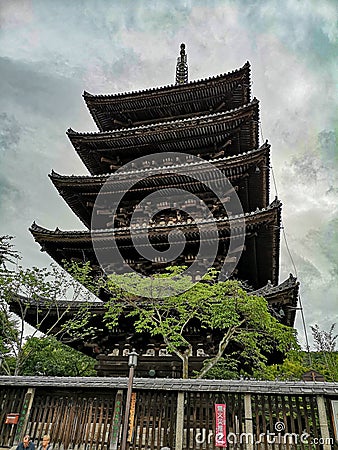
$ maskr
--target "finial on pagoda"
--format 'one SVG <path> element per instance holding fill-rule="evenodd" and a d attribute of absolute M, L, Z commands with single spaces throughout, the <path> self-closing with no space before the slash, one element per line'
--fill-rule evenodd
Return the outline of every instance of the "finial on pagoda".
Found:
<path fill-rule="evenodd" d="M 184 84 L 188 83 L 188 73 L 187 56 L 185 52 L 185 45 L 183 42 L 180 47 L 180 55 L 177 59 L 176 70 L 176 85 Z"/>

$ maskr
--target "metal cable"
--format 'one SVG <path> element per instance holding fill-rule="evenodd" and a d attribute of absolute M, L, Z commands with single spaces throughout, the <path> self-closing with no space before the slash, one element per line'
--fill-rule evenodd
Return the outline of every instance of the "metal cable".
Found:
<path fill-rule="evenodd" d="M 301 313 L 302 324 L 303 326 L 306 344 L 306 350 L 308 354 L 310 366 L 312 366 L 312 361 L 308 337 L 304 312 L 300 292 L 299 294 L 299 309 Z M 285 231 L 285 227 L 282 218 L 281 220 L 281 228 L 283 237 L 288 254 L 295 273 L 296 278 L 298 278 L 298 272 L 293 258 L 289 247 L 288 242 Z M 276 180 L 274 172 L 272 165 L 270 165 L 271 172 L 276 196 L 278 199 L 278 193 Z M 262 140 L 264 143 L 262 127 L 260 122 L 260 127 Z"/>

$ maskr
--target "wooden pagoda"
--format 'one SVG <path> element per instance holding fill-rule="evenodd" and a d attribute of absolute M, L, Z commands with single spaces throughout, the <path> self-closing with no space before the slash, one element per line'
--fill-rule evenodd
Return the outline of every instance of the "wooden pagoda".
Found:
<path fill-rule="evenodd" d="M 88 229 L 83 231 L 48 230 L 34 223 L 30 230 L 36 241 L 61 266 L 65 260 L 88 261 L 99 275 L 102 270 L 93 247 L 109 252 L 111 248 L 111 228 L 127 264 L 139 272 L 150 274 L 165 267 L 165 261 L 147 261 L 135 251 L 130 232 L 130 218 L 144 197 L 163 188 L 181 188 L 199 198 L 206 204 L 216 219 L 219 245 L 214 267 L 221 268 L 229 243 L 229 223 L 235 223 L 239 217 L 226 214 L 220 203 L 195 176 L 198 172 L 208 179 L 211 166 L 217 168 L 230 180 L 242 205 L 245 222 L 244 250 L 231 256 L 237 261 L 233 277 L 243 281 L 249 291 L 265 296 L 273 312 L 283 323 L 293 326 L 298 295 L 298 281 L 292 277 L 278 285 L 281 212 L 280 200 L 269 201 L 270 147 L 268 143 L 259 144 L 259 101 L 251 96 L 250 65 L 247 61 L 243 67 L 232 72 L 188 83 L 188 70 L 184 44 L 182 44 L 176 70 L 176 83 L 170 86 L 110 95 L 94 95 L 84 92 L 83 97 L 99 131 L 92 133 L 79 133 L 69 128 L 67 134 L 75 150 L 91 174 L 84 176 L 65 176 L 52 171 L 50 178 L 60 195 Z M 131 324 L 121 319 L 119 326 L 109 334 L 106 329 L 95 342 L 77 343 L 81 350 L 94 353 L 98 361 L 98 373 L 102 375 L 125 375 L 127 371 L 127 355 L 132 346 L 141 354 L 138 371 L 143 377 L 155 372 L 157 376 L 181 376 L 180 361 L 167 353 L 164 344 L 147 336 L 133 333 Z M 184 212 L 179 212 L 168 198 L 163 198 L 162 213 L 154 217 L 150 228 L 139 224 L 139 236 L 148 235 L 151 245 L 160 250 L 167 241 L 169 233 L 183 232 L 187 243 L 175 265 L 189 265 L 198 245 L 198 231 L 194 222 L 189 219 L 189 201 Z M 196 324 L 192 324 L 190 331 L 194 345 L 191 370 L 198 369 L 207 355 L 212 354 L 215 342 L 211 334 L 201 335 Z M 126 192 L 113 215 L 107 204 L 98 211 L 93 208 L 102 186 L 108 184 L 108 193 Z M 103 316 L 105 309 L 104 301 L 93 304 L 93 324 Z M 115 178 L 110 175 L 128 163 L 132 168 Z M 97 230 L 91 230 L 93 213 L 97 215 Z M 34 325 L 34 304 L 27 318 Z M 143 157 L 141 166 L 132 163 L 137 157 Z M 172 152 L 180 152 L 180 157 L 171 158 Z M 139 174 L 143 171 L 145 175 L 140 181 Z M 154 161 L 153 154 L 162 155 Z M 198 156 L 198 163 L 192 156 Z M 42 302 L 36 307 L 43 308 Z"/>

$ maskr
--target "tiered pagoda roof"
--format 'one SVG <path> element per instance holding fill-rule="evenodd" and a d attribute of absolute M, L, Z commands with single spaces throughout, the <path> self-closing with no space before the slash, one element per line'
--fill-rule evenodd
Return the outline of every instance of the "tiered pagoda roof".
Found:
<path fill-rule="evenodd" d="M 135 184 L 128 191 L 121 202 L 120 209 L 127 209 L 138 201 L 140 191 L 149 194 L 163 188 L 182 188 L 202 198 L 207 195 L 207 189 L 204 183 L 193 180 L 188 176 L 198 173 L 203 181 L 209 181 L 213 175 L 209 165 L 220 170 L 228 179 L 236 190 L 245 213 L 267 206 L 269 201 L 269 159 L 270 145 L 265 143 L 258 149 L 237 155 L 218 158 L 209 161 L 189 162 L 189 155 L 186 155 L 185 161 L 178 161 L 168 158 L 161 167 L 154 166 L 151 157 L 143 163 L 143 168 L 119 173 L 119 177 L 111 177 L 111 173 L 91 176 L 69 176 L 61 175 L 53 171 L 50 175 L 52 182 L 68 205 L 86 226 L 90 229 L 94 202 L 103 185 L 109 183 L 110 190 L 105 190 L 107 197 L 112 192 L 125 192 L 131 181 L 135 180 Z M 137 181 L 141 172 L 145 177 Z M 176 172 L 170 174 L 170 169 Z M 183 169 L 186 175 L 181 175 Z"/>
<path fill-rule="evenodd" d="M 67 134 L 76 151 L 87 168 L 92 175 L 103 174 L 114 170 L 138 157 L 155 153 L 163 153 L 165 158 L 165 152 L 183 152 L 209 159 L 223 155 L 230 156 L 256 149 L 259 145 L 258 133 L 259 129 L 259 112 L 258 101 L 255 99 L 246 105 L 233 110 L 165 122 L 156 123 L 129 128 L 123 128 L 105 132 L 79 133 L 69 128 Z"/>
<path fill-rule="evenodd" d="M 147 238 L 156 251 L 167 249 L 169 235 L 184 236 L 184 250 L 174 264 L 190 266 L 198 251 L 200 238 L 198 226 L 203 226 L 210 244 L 218 243 L 218 251 L 214 266 L 221 269 L 228 251 L 230 238 L 238 243 L 229 257 L 237 264 L 233 276 L 243 281 L 248 289 L 266 298 L 273 312 L 284 324 L 293 325 L 298 294 L 298 283 L 293 276 L 278 286 L 281 204 L 277 198 L 269 205 L 270 144 L 259 145 L 259 101 L 251 98 L 250 63 L 232 72 L 188 83 L 185 49 L 182 44 L 175 85 L 111 95 L 94 95 L 84 92 L 83 97 L 99 131 L 90 133 L 82 133 L 69 129 L 67 134 L 75 150 L 91 174 L 80 176 L 61 175 L 53 171 L 50 175 L 51 180 L 68 205 L 89 230 L 81 231 L 48 230 L 34 223 L 29 229 L 42 249 L 62 266 L 64 260 L 90 261 L 95 273 L 101 274 L 103 270 L 121 272 L 125 268 L 116 266 L 113 260 L 103 268 L 99 263 L 94 248 L 107 255 L 111 253 L 113 244 L 118 246 L 125 263 L 141 273 L 149 274 L 162 269 L 168 264 L 165 260 L 146 261 L 135 249 L 135 243 L 142 246 Z M 182 204 L 182 215 L 168 193 L 170 189 L 186 191 L 201 200 L 213 215 L 216 230 L 207 219 L 197 216 L 192 219 Z M 162 213 L 144 222 L 144 217 L 132 225 L 130 220 L 142 201 L 150 194 L 155 193 L 159 199 L 163 189 Z M 214 168 L 231 182 L 231 190 L 236 192 L 243 209 L 240 213 L 225 209 L 224 204 L 228 202 L 229 184 L 221 180 L 218 184 L 223 196 L 218 199 L 207 184 L 214 178 Z M 104 344 L 107 353 L 112 345 L 119 346 L 128 333 L 129 325 L 121 322 L 121 327 L 114 332 L 110 344 Z M 92 304 L 98 318 L 104 314 L 104 303 Z M 115 194 L 122 194 L 118 205 L 110 204 Z M 244 240 L 244 249 L 239 243 Z M 30 321 L 34 324 L 33 312 Z M 196 212 L 200 206 L 194 204 Z M 102 342 L 97 345 L 103 348 Z"/>
<path fill-rule="evenodd" d="M 134 250 L 134 244 L 143 245 L 144 240 L 147 236 L 154 248 L 159 250 L 167 245 L 169 233 L 178 233 L 183 232 L 186 240 L 185 252 L 181 256 L 181 264 L 187 264 L 192 258 L 195 248 L 200 240 L 199 231 L 195 223 L 186 221 L 161 224 L 155 224 L 150 227 L 137 227 L 137 237 L 132 241 L 130 233 L 130 227 L 121 227 L 112 231 L 108 230 L 86 231 L 62 231 L 58 228 L 54 231 L 43 228 L 34 223 L 30 229 L 35 239 L 48 254 L 61 265 L 63 260 L 80 260 L 90 261 L 93 268 L 99 270 L 100 265 L 97 260 L 93 245 L 109 255 L 114 247 L 116 242 L 121 252 L 130 265 L 145 273 L 151 273 L 156 266 L 162 267 L 166 264 L 156 264 L 149 261 L 144 261 Z M 232 234 L 231 239 L 241 239 L 245 234 L 245 248 L 241 256 L 237 254 L 229 255 L 238 260 L 236 276 L 255 288 L 259 288 L 271 280 L 274 285 L 278 283 L 279 259 L 279 243 L 281 203 L 276 200 L 266 208 L 245 214 L 240 217 L 220 218 L 215 220 L 218 230 L 217 235 L 211 225 L 209 238 L 210 242 L 219 242 L 219 257 L 215 264 L 216 268 L 221 269 L 229 243 L 229 222 L 233 222 L 237 234 Z M 108 268 L 117 272 L 124 269 L 119 267 L 112 267 Z M 197 225 L 206 227 L 207 222 L 200 221 Z M 245 231 L 241 224 L 241 218 L 245 218 Z M 236 229 L 236 222 L 240 224 Z"/>
<path fill-rule="evenodd" d="M 123 127 L 133 127 L 161 121 L 175 120 L 193 116 L 206 114 L 212 112 L 226 111 L 237 108 L 249 102 L 251 94 L 250 81 L 250 65 L 247 61 L 243 67 L 231 72 L 208 78 L 177 85 L 172 85 L 139 91 L 107 95 L 93 95 L 85 91 L 83 97 L 97 126 L 100 131 L 107 131 Z"/>

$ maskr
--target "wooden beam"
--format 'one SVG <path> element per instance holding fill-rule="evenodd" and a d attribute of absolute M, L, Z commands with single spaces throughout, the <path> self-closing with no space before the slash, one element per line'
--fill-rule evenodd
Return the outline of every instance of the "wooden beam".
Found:
<path fill-rule="evenodd" d="M 100 159 L 101 163 L 106 163 L 115 165 L 117 161 L 111 159 L 103 156 Z"/>
<path fill-rule="evenodd" d="M 113 124 L 116 125 L 120 125 L 124 127 L 126 127 L 132 125 L 132 122 L 131 121 L 125 122 L 122 121 L 117 119 L 113 119 Z"/>

